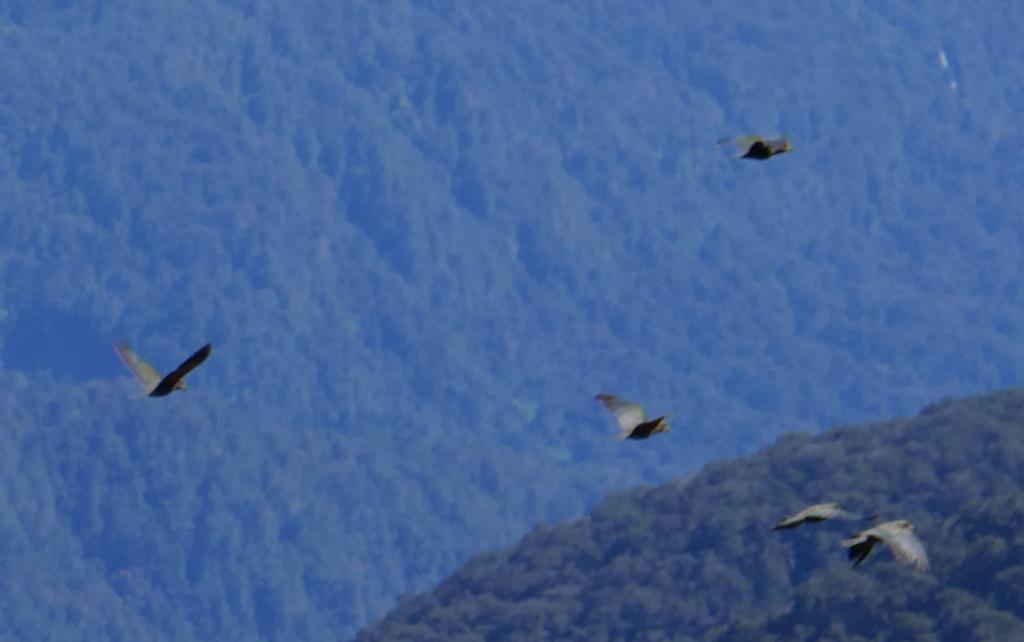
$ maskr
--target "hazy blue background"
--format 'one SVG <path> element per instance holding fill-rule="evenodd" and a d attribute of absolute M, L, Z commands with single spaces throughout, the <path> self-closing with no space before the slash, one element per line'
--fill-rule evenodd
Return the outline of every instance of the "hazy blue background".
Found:
<path fill-rule="evenodd" d="M 475 552 L 514 541 L 533 524 L 576 516 L 609 490 L 676 477 L 711 459 L 749 451 L 782 433 L 907 413 L 936 398 L 1021 383 L 1024 360 L 1020 168 L 1024 4 L 987 2 L 636 2 L 627 1 L 415 2 L 6 0 L 0 6 L 0 422 L 0 635 L 14 639 L 335 639 L 379 617 L 403 592 L 426 589 Z M 186 394 L 145 400 L 109 347 L 122 334 L 159 368 L 168 369 L 208 339 L 216 348 Z M 646 443 L 613 443 L 614 424 L 590 397 L 601 389 L 641 401 L 653 412 L 673 412 L 673 432 Z M 722 135 L 751 132 L 790 134 L 797 150 L 767 163 L 734 162 L 713 143 Z"/>

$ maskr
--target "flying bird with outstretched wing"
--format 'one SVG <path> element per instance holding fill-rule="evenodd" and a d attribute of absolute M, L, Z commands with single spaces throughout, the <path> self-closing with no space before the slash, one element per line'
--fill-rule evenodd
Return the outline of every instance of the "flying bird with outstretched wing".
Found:
<path fill-rule="evenodd" d="M 648 420 L 642 407 L 632 402 L 604 393 L 597 394 L 595 399 L 601 401 L 606 408 L 612 413 L 620 427 L 622 431 L 614 438 L 619 439 L 646 439 L 652 435 L 670 430 L 667 422 L 668 416 L 662 416 L 652 420 Z"/>
<path fill-rule="evenodd" d="M 776 155 L 790 152 L 793 148 L 788 138 L 766 139 L 758 135 L 747 135 L 743 136 L 725 138 L 718 141 L 718 145 L 732 143 L 743 153 L 735 158 L 743 159 L 766 160 Z"/>
<path fill-rule="evenodd" d="M 859 515 L 842 509 L 839 503 L 832 502 L 811 505 L 791 515 L 784 517 L 774 526 L 772 530 L 782 530 L 796 528 L 806 523 L 816 523 L 831 519 L 855 520 L 859 519 L 870 520 L 877 519 L 877 515 Z"/>
<path fill-rule="evenodd" d="M 923 545 L 914 533 L 914 525 L 907 520 L 896 520 L 883 523 L 860 532 L 843 541 L 842 546 L 849 548 L 849 557 L 854 567 L 862 563 L 868 556 L 876 544 L 881 543 L 887 545 L 899 562 L 920 571 L 926 571 L 929 567 L 929 560 Z"/>
<path fill-rule="evenodd" d="M 148 395 L 154 397 L 166 396 L 175 390 L 183 390 L 187 388 L 184 378 L 187 374 L 204 362 L 212 351 L 212 344 L 208 343 L 199 349 L 169 374 L 163 376 L 152 366 L 141 358 L 125 341 L 121 340 L 114 344 L 115 351 L 125 364 L 146 387 Z"/>

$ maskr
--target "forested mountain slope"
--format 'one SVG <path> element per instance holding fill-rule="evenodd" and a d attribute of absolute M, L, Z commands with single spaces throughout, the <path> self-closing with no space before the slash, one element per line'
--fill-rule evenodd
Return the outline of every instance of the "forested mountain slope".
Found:
<path fill-rule="evenodd" d="M 1015 390 L 927 407 L 918 417 L 857 428 L 840 428 L 815 437 L 790 433 L 756 455 L 709 465 L 691 479 L 619 494 L 601 503 L 592 514 L 562 527 L 540 527 L 513 548 L 475 558 L 431 593 L 408 598 L 382 622 L 359 635 L 357 641 L 423 641 L 496 642 L 541 640 L 592 641 L 810 641 L 814 640 L 1001 641 L 1024 636 L 1024 439 L 1024 391 Z M 910 518 L 931 559 L 931 571 L 920 573 L 899 565 L 884 547 L 878 547 L 858 569 L 850 568 L 839 542 L 863 525 L 828 521 L 789 531 L 771 531 L 778 518 L 816 501 L 839 501 L 850 509 L 880 512 L 882 519 Z"/>
<path fill-rule="evenodd" d="M 140 3 L 123 0 L 0 0 L 0 308 L 0 483 L 10 537 L 0 539 L 9 580 L 2 627 L 19 639 L 337 639 L 380 617 L 402 593 L 427 589 L 477 551 L 506 545 L 537 524 L 576 517 L 609 491 L 674 478 L 714 459 L 746 453 L 785 432 L 904 414 L 933 399 L 1020 384 L 1024 352 L 1021 141 L 1024 4 L 948 2 L 922 10 L 917 2 L 565 1 L 464 2 L 227 0 Z M 159 401 L 143 399 L 109 346 L 120 335 L 164 371 L 207 340 L 215 350 L 184 392 Z M 643 445 L 613 443 L 614 426 L 592 397 L 599 390 L 621 395 L 672 415 L 673 432 Z M 718 137 L 749 132 L 789 134 L 797 149 L 767 163 L 736 162 L 714 144 Z"/>

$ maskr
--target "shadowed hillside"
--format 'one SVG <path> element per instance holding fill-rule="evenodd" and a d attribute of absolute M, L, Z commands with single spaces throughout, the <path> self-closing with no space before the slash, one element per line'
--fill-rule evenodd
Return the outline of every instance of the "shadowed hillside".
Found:
<path fill-rule="evenodd" d="M 591 515 L 559 528 L 538 528 L 517 545 L 499 553 L 477 557 L 430 593 L 408 598 L 382 622 L 356 637 L 359 642 L 392 640 L 482 642 L 542 640 L 617 641 L 690 641 L 895 640 L 908 641 L 1007 640 L 1024 634 L 1024 535 L 1024 440 L 1024 390 L 930 406 L 913 419 L 829 431 L 816 437 L 793 433 L 753 456 L 709 465 L 692 479 L 617 495 L 600 504 Z M 838 501 L 851 508 L 878 511 L 884 519 L 910 518 L 931 557 L 932 571 L 920 574 L 900 566 L 886 549 L 878 548 L 859 569 L 850 569 L 838 541 L 859 528 L 855 523 L 827 522 L 782 532 L 769 530 L 781 516 L 816 501 Z"/>
<path fill-rule="evenodd" d="M 0 417 L 0 482 L 14 539 L 0 539 L 0 555 L 16 569 L 5 614 L 11 637 L 78 639 L 338 639 L 379 618 L 403 593 L 426 590 L 476 552 L 512 543 L 534 526 L 577 517 L 610 491 L 672 479 L 712 460 L 750 452 L 784 432 L 907 414 L 929 400 L 1024 383 L 1023 176 L 1020 170 L 1024 4 L 1008 3 L 980 12 L 975 2 L 868 1 L 520 0 L 497 2 L 325 0 L 0 0 Z M 215 350 L 183 393 L 158 402 L 141 398 L 109 346 L 120 336 L 164 370 L 208 340 Z M 672 417 L 673 433 L 643 445 L 614 443 L 614 425 L 592 397 L 598 390 L 618 394 Z M 735 162 L 714 145 L 720 137 L 751 132 L 791 136 L 795 152 L 764 163 Z"/>

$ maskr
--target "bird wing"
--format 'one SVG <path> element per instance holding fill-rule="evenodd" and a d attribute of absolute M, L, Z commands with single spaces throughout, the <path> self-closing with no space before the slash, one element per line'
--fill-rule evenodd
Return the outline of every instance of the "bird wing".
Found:
<path fill-rule="evenodd" d="M 875 544 L 881 540 L 874 536 L 865 536 L 867 537 L 854 538 L 844 541 L 843 545 L 848 547 L 848 558 L 854 567 L 856 567 L 863 563 L 870 554 Z"/>
<path fill-rule="evenodd" d="M 646 417 L 644 410 L 638 405 L 627 400 L 621 399 L 609 394 L 601 393 L 594 398 L 601 401 L 606 408 L 615 416 L 617 422 L 623 431 L 630 431 L 645 421 Z"/>
<path fill-rule="evenodd" d="M 921 542 L 911 530 L 886 525 L 882 525 L 875 529 L 880 531 L 880 537 L 889 547 L 895 556 L 902 564 L 910 566 L 918 570 L 924 571 L 929 568 L 929 559 Z"/>
<path fill-rule="evenodd" d="M 837 514 L 839 508 L 838 504 L 832 503 L 823 503 L 811 505 L 793 514 L 786 516 L 777 524 L 776 529 L 783 529 L 799 525 L 808 519 L 812 519 L 817 520 L 830 518 Z"/>
<path fill-rule="evenodd" d="M 163 387 L 171 388 L 186 375 L 205 361 L 212 351 L 212 344 L 208 343 L 194 353 L 189 357 L 173 371 L 166 376 L 162 381 Z"/>
<path fill-rule="evenodd" d="M 136 354 L 124 340 L 120 340 L 114 344 L 115 350 L 120 358 L 136 377 L 142 383 L 151 388 L 161 381 L 162 377 L 158 371 L 148 363 L 141 359 L 137 353 Z"/>
<path fill-rule="evenodd" d="M 790 528 L 798 526 L 803 523 L 804 519 L 803 511 L 790 515 L 786 516 L 779 521 L 774 528 L 774 530 L 778 530 Z"/>
<path fill-rule="evenodd" d="M 841 515 L 843 512 L 837 503 L 831 502 L 812 505 L 800 512 L 802 516 L 815 518 L 826 519 L 832 518 Z"/>
<path fill-rule="evenodd" d="M 877 519 L 878 514 L 869 514 L 856 513 L 843 509 L 839 503 L 835 502 L 818 504 L 808 508 L 808 512 L 813 509 L 813 515 L 825 519 L 836 519 L 852 521 L 862 520 L 871 521 Z"/>

